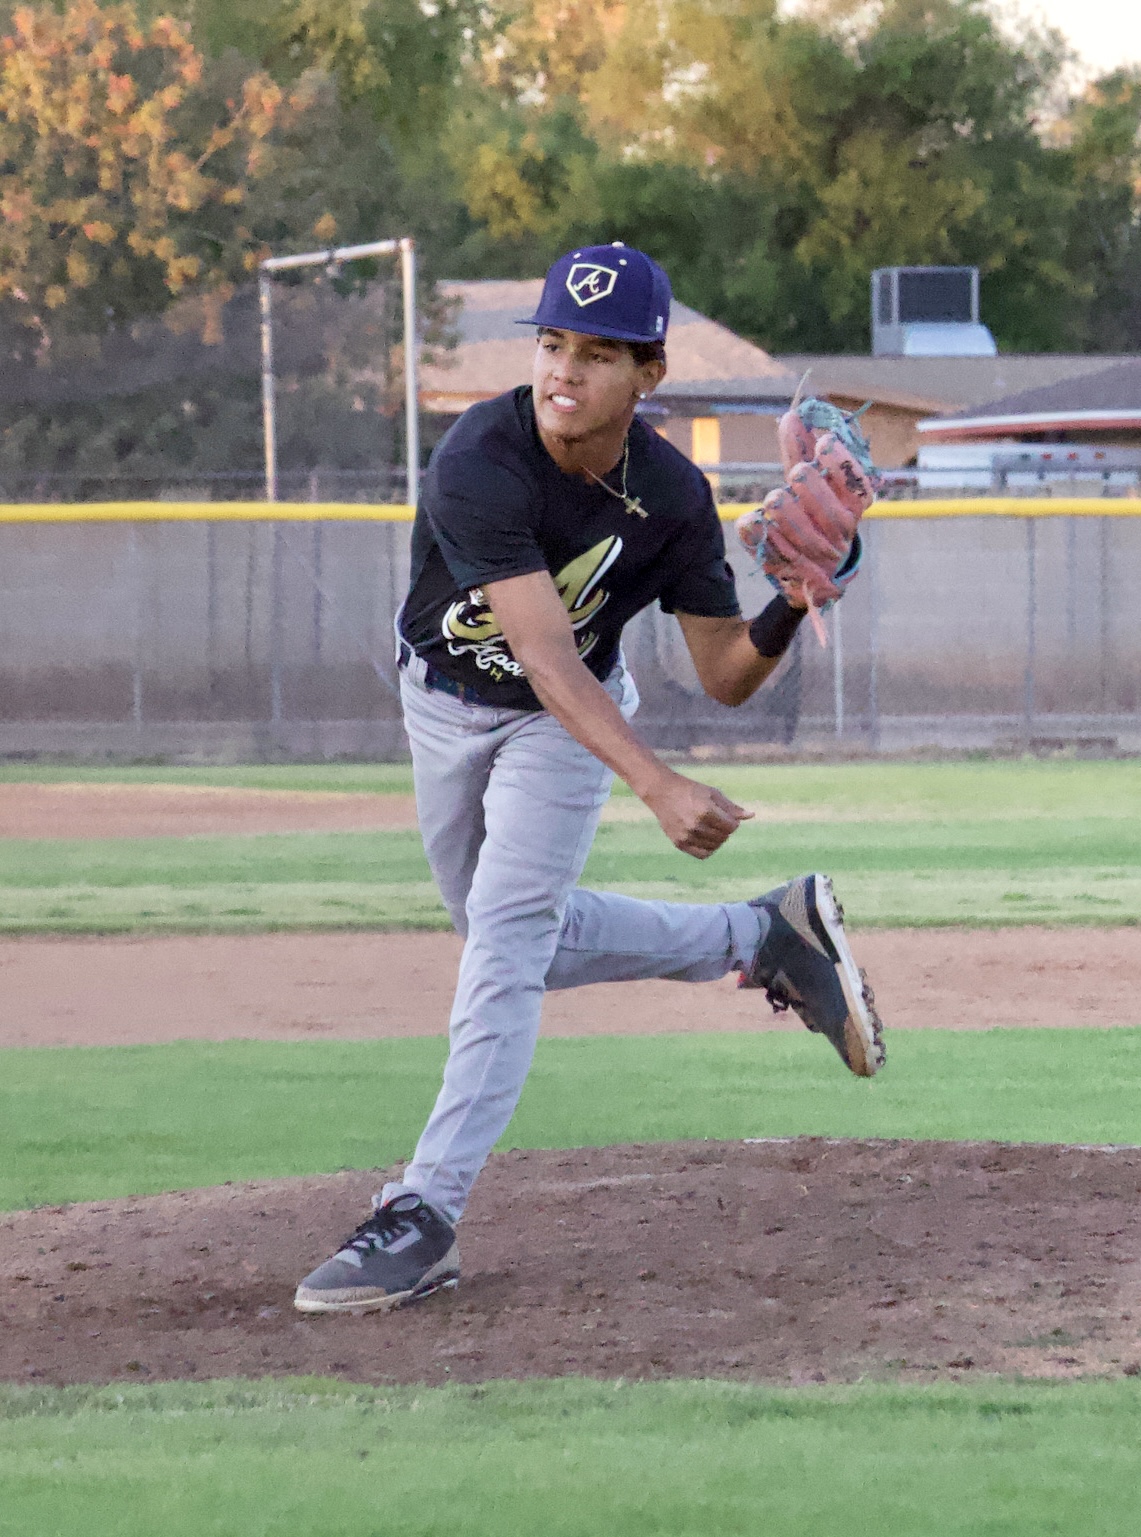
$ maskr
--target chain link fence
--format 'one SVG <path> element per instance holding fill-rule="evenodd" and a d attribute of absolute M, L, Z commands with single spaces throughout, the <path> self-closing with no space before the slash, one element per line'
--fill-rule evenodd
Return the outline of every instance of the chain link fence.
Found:
<path fill-rule="evenodd" d="M 174 472 L 122 474 L 66 472 L 19 472 L 0 470 L 0 504 L 70 505 L 101 502 L 227 503 L 242 501 L 261 503 L 265 498 L 265 472 L 263 468 L 247 471 L 204 471 L 183 475 Z M 279 499 L 286 502 L 372 504 L 392 504 L 406 501 L 406 473 L 403 468 L 380 465 L 367 471 L 335 468 L 278 471 Z"/>
<path fill-rule="evenodd" d="M 392 625 L 407 583 L 410 524 L 397 512 L 349 511 L 334 506 L 292 507 L 287 521 L 222 505 L 139 509 L 139 521 L 63 521 L 91 510 L 9 506 L 0 526 L 0 757 L 218 760 L 397 758 L 405 753 L 392 652 Z M 654 608 L 627 628 L 626 652 L 643 697 L 639 729 L 657 748 L 737 754 L 824 746 L 887 752 L 920 748 L 1141 751 L 1141 516 L 1141 506 L 1115 500 L 1105 514 L 993 515 L 926 516 L 893 506 L 865 521 L 865 570 L 827 620 L 831 644 L 823 650 L 807 625 L 771 682 L 739 710 L 719 706 L 702 694 L 675 621 Z M 744 612 L 755 613 L 771 595 L 766 581 L 733 553 Z"/>

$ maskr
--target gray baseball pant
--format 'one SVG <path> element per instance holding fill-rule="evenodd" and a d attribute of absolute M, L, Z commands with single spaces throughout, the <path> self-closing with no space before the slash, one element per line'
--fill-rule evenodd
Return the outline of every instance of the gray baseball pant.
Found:
<path fill-rule="evenodd" d="M 450 1022 L 450 1048 L 440 1093 L 402 1182 L 385 1185 L 381 1199 L 414 1191 L 452 1222 L 459 1220 L 475 1179 L 513 1113 L 531 1064 L 545 991 L 605 981 L 662 977 L 687 981 L 711 980 L 748 965 L 762 936 L 763 916 L 746 903 L 692 904 L 646 901 L 577 887 L 614 776 L 547 712 L 520 712 L 473 705 L 423 685 L 424 663 L 414 656 L 401 673 L 402 704 L 412 750 L 419 825 L 431 870 L 456 929 L 465 940 Z M 628 719 L 639 704 L 633 680 L 620 663 L 604 685 Z"/>

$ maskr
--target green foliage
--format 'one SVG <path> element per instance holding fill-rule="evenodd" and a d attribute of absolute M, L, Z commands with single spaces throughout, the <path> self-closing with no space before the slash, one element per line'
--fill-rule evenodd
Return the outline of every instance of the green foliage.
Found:
<path fill-rule="evenodd" d="M 541 1038 L 526 1089 L 501 1146 L 557 1148 L 685 1139 L 805 1135 L 1136 1144 L 1141 1042 L 1141 1028 L 896 1031 L 890 1036 L 888 1067 L 871 1083 L 850 1077 L 828 1043 L 804 1033 Z M 410 1155 L 439 1087 L 447 1041 L 441 1036 L 380 1041 L 194 1042 L 142 1047 L 6 1050 L 0 1093 L 0 1209 L 127 1196 L 248 1179 L 389 1166 Z"/>
<path fill-rule="evenodd" d="M 483 113 L 490 93 L 506 115 L 497 131 L 464 135 L 460 172 L 466 203 L 500 250 L 530 264 L 587 235 L 636 239 L 668 266 L 680 296 L 773 349 L 862 350 L 867 344 L 868 276 L 876 265 L 936 261 L 978 263 L 984 274 L 984 311 L 1002 346 L 1028 350 L 1113 344 L 1092 320 L 1130 286 L 1124 267 L 1106 272 L 1105 243 L 1135 252 L 1137 143 L 1120 89 L 1106 90 L 1099 133 L 1077 128 L 1084 148 L 1083 174 L 1063 144 L 1067 130 L 1045 135 L 1064 55 L 1058 35 L 1023 28 L 1017 44 L 999 29 L 985 0 L 895 0 L 873 8 L 841 3 L 789 19 L 752 0 L 677 0 L 662 12 L 648 4 L 563 6 L 534 0 L 508 10 L 483 55 Z M 1109 173 L 1121 195 L 1106 199 L 1095 234 L 1081 202 L 1092 165 L 1095 182 Z M 559 117 L 576 121 L 579 143 L 551 144 L 549 129 Z"/>
<path fill-rule="evenodd" d="M 467 38 L 482 25 L 482 12 L 475 0 L 445 0 L 425 6 L 417 0 L 288 0 L 276 23 L 285 41 L 269 57 L 291 70 L 315 66 L 336 76 L 348 101 L 365 103 L 376 121 L 384 124 L 410 162 L 421 160 L 425 154 L 424 128 L 431 124 L 440 125 L 449 110 L 449 97 L 458 74 Z"/>
<path fill-rule="evenodd" d="M 260 477 L 264 452 L 260 390 L 255 376 L 221 370 L 215 375 L 160 385 L 128 396 L 61 402 L 36 408 L 0 409 L 0 487 L 8 474 L 19 485 L 43 473 L 70 473 L 64 500 L 148 499 L 172 480 L 214 476 L 232 497 L 238 475 L 260 495 Z M 331 464 L 340 470 L 373 471 L 395 459 L 393 420 L 380 412 L 377 388 L 368 382 L 341 382 L 331 376 L 306 380 L 302 388 L 283 389 L 279 403 L 277 436 L 279 469 L 283 474 Z"/>
<path fill-rule="evenodd" d="M 0 1532 L 42 1537 L 69 1529 L 81 1508 L 85 1537 L 199 1537 L 208 1532 L 223 1537 L 341 1537 L 346 1531 L 407 1537 L 455 1531 L 470 1537 L 573 1537 L 610 1531 L 628 1537 L 732 1537 L 769 1530 L 784 1537 L 823 1537 L 841 1530 L 884 1537 L 1037 1537 L 1046 1532 L 1081 1532 L 1084 1537 L 1123 1537 L 1134 1530 L 1141 1398 L 1135 1382 L 945 1384 L 936 1387 L 875 1383 L 794 1389 L 718 1382 L 597 1382 L 569 1379 L 447 1387 L 361 1387 L 322 1379 L 0 1389 L 4 1430 L 0 1466 Z M 392 1490 L 393 1469 L 416 1470 Z"/>
<path fill-rule="evenodd" d="M 1081 342 L 1093 350 L 1128 351 L 1141 347 L 1141 221 L 1138 217 L 1138 189 L 1141 184 L 1141 67 L 1118 70 L 1092 85 L 1073 109 L 1069 125 L 1071 174 L 1077 193 L 1072 223 L 1071 256 L 1088 275 L 1092 295 Z"/>

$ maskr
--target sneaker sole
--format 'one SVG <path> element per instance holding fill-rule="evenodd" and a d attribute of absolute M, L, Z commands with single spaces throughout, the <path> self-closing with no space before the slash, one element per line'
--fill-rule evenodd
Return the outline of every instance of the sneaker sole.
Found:
<path fill-rule="evenodd" d="M 813 882 L 817 914 L 836 953 L 841 985 L 848 1011 L 845 1023 L 845 1046 L 849 1068 L 855 1075 L 870 1078 L 884 1065 L 886 1054 L 882 1038 L 882 1022 L 875 1008 L 874 995 L 865 973 L 857 964 L 848 944 L 843 923 L 843 912 L 837 900 L 829 876 L 816 875 Z"/>
<path fill-rule="evenodd" d="M 392 1294 L 374 1294 L 357 1299 L 336 1301 L 322 1299 L 319 1293 L 297 1294 L 294 1300 L 294 1308 L 303 1313 L 343 1313 L 360 1314 L 376 1311 L 391 1311 L 416 1304 L 442 1290 L 456 1289 L 460 1277 L 456 1274 L 440 1277 L 403 1292 Z"/>

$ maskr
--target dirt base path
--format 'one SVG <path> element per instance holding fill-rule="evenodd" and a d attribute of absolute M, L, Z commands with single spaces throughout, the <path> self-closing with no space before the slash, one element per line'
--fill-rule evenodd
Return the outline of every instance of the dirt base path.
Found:
<path fill-rule="evenodd" d="M 0 1046 L 120 1045 L 191 1039 L 380 1038 L 445 1032 L 460 949 L 455 935 L 412 933 L 0 940 Z M 852 936 L 857 957 L 868 970 L 889 1029 L 1141 1025 L 1141 931 L 1027 928 L 977 932 L 957 930 L 869 931 Z M 759 993 L 740 992 L 730 979 L 697 987 L 661 981 L 597 985 L 547 996 L 543 1030 L 558 1035 L 802 1028 L 789 1016 L 774 1016 Z"/>
<path fill-rule="evenodd" d="M 417 824 L 414 797 L 409 794 L 306 792 L 155 784 L 17 783 L 0 784 L 0 839 L 83 839 L 243 835 L 264 833 L 362 831 L 414 828 Z"/>
<path fill-rule="evenodd" d="M 177 1039 L 375 1037 L 441 1033 L 445 1030 L 460 947 L 453 935 L 280 935 L 0 941 L 0 1046 L 136 1044 Z M 890 1028 L 1141 1024 L 1141 931 L 1125 929 L 874 932 L 856 935 L 857 955 L 868 970 Z M 0 784 L 0 838 L 94 838 L 414 828 L 412 796 L 168 785 L 164 784 Z M 730 981 L 697 989 L 664 982 L 598 986 L 548 997 L 544 1028 L 552 1034 L 801 1028 L 795 1021 L 776 1019 L 756 994 L 739 994 Z M 607 810 L 614 818 L 642 814 L 645 808 L 617 799 Z"/>
<path fill-rule="evenodd" d="M 461 1228 L 464 1276 L 459 1289 L 398 1314 L 302 1319 L 291 1306 L 295 1282 L 355 1225 L 382 1176 L 357 1173 L 13 1214 L 0 1218 L 0 1379 L 71 1382 L 316 1373 L 358 1381 L 441 1382 L 572 1374 L 612 1377 L 707 1376 L 799 1382 L 888 1374 L 923 1380 L 976 1372 L 1052 1376 L 1141 1372 L 1141 1152 L 991 1145 L 840 1143 L 804 1139 L 785 1143 L 710 1143 L 504 1154 L 491 1160 Z"/>

